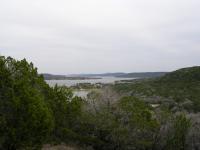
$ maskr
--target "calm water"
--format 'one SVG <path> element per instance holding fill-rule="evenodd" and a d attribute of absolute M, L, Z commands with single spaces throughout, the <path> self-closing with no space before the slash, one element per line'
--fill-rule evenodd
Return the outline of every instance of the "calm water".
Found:
<path fill-rule="evenodd" d="M 116 81 L 125 80 L 131 80 L 136 78 L 124 78 L 108 77 L 101 77 L 101 79 L 96 79 L 80 80 L 46 80 L 47 83 L 51 86 L 57 85 L 56 84 L 60 86 L 64 85 L 69 87 L 70 86 L 77 85 L 75 84 L 82 83 L 93 83 L 91 84 L 99 83 L 112 84 Z M 86 98 L 88 93 L 92 90 L 87 90 L 81 89 L 83 90 L 76 90 L 74 91 L 74 95 L 84 98 Z"/>
<path fill-rule="evenodd" d="M 100 83 L 111 83 L 111 84 L 115 82 L 115 81 L 126 80 L 131 80 L 136 78 L 125 78 L 109 77 L 103 77 L 100 79 L 95 79 L 79 80 L 46 80 L 46 81 L 50 86 L 54 86 L 56 84 L 60 86 L 64 85 L 67 86 L 71 86 L 75 85 L 79 83 L 93 83 L 91 84 Z"/>
<path fill-rule="evenodd" d="M 79 97 L 86 98 L 88 93 L 92 91 L 90 90 L 77 90 L 73 91 L 74 95 Z"/>

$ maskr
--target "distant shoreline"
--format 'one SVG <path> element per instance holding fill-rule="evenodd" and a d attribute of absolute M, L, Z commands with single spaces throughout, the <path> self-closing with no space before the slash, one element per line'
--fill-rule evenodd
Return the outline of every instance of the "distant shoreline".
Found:
<path fill-rule="evenodd" d="M 137 73 L 113 73 L 97 74 L 84 74 L 70 75 L 66 76 L 68 75 L 57 75 L 49 74 L 45 73 L 47 74 L 42 74 L 45 80 L 90 80 L 101 79 L 105 77 L 109 77 L 124 78 L 149 78 L 160 77 L 168 73 L 166 72 L 143 72 L 139 73 L 139 72 Z"/>
<path fill-rule="evenodd" d="M 97 79 L 101 79 L 103 78 L 95 77 L 64 77 L 58 78 L 60 77 L 56 78 L 52 78 L 54 77 L 45 79 L 46 80 L 90 80 Z"/>

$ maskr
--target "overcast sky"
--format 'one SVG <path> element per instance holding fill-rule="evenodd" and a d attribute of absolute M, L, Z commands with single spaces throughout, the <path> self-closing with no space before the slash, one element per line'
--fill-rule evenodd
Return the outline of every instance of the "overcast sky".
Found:
<path fill-rule="evenodd" d="M 0 0 L 0 55 L 11 56 L 18 59 L 27 58 L 28 61 L 32 61 L 38 68 L 39 72 L 45 72 L 57 74 L 86 73 L 121 72 L 158 71 L 169 71 L 184 67 L 200 65 L 200 0 Z"/>

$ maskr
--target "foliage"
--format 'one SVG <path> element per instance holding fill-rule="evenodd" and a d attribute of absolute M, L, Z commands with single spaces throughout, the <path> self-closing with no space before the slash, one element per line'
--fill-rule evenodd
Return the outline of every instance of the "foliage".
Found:
<path fill-rule="evenodd" d="M 198 103 L 198 84 L 199 82 L 198 73 L 191 74 L 184 70 L 184 75 L 177 80 L 179 76 L 179 71 L 174 75 L 168 74 L 160 79 L 148 79 L 144 81 L 139 80 L 133 83 L 118 84 L 113 87 L 120 92 L 114 91 L 108 87 L 104 87 L 101 91 L 89 93 L 87 101 L 73 95 L 72 90 L 66 87 L 49 87 L 44 80 L 43 76 L 37 74 L 37 70 L 33 65 L 25 60 L 17 61 L 11 58 L 0 57 L 0 149 L 5 150 L 32 149 L 41 149 L 42 144 L 47 143 L 54 143 L 79 144 L 83 148 L 87 147 L 97 150 L 161 150 L 171 150 L 175 149 L 179 150 L 183 150 L 187 148 L 186 140 L 190 126 L 190 120 L 183 114 L 174 114 L 171 110 L 166 107 L 154 108 L 149 104 L 138 98 L 137 94 L 146 96 L 159 95 L 165 97 L 173 96 L 176 101 L 181 100 L 188 99 L 192 100 L 197 99 L 197 103 L 196 107 L 199 108 Z M 120 94 L 121 91 L 131 92 L 131 96 L 122 97 Z M 185 81 L 186 76 L 193 76 Z"/>
<path fill-rule="evenodd" d="M 33 64 L 28 62 L 24 59 L 20 61 L 16 61 L 15 59 L 11 58 L 0 57 L 0 132 L 0 149 L 40 149 L 43 143 L 48 142 L 55 140 L 55 142 L 66 142 L 71 141 L 70 137 L 73 133 L 74 135 L 78 134 L 73 131 L 75 127 L 78 123 L 79 116 L 81 116 L 81 111 L 82 101 L 79 97 L 74 97 L 71 90 L 65 87 L 60 87 L 56 86 L 52 88 L 48 86 L 44 80 L 43 76 L 37 74 L 37 68 L 34 68 Z"/>
<path fill-rule="evenodd" d="M 189 107 L 187 104 L 185 107 L 188 111 L 193 111 L 197 112 L 200 111 L 200 67 L 190 67 L 192 68 L 187 68 L 181 69 L 171 73 L 169 73 L 162 77 L 153 79 L 139 80 L 134 81 L 131 83 L 123 83 L 114 85 L 114 89 L 121 93 L 128 92 L 132 92 L 132 95 L 140 95 L 149 97 L 150 96 L 159 96 L 164 98 L 168 98 L 174 100 L 174 102 L 179 103 L 183 103 L 187 101 L 189 101 L 193 104 Z"/>
<path fill-rule="evenodd" d="M 47 84 L 44 82 L 42 77 L 37 74 L 37 69 L 33 67 L 33 63 L 27 63 L 25 59 L 21 61 L 17 61 L 9 57 L 7 58 L 1 57 L 0 60 L 0 125 L 1 123 L 0 130 L 1 131 L 0 138 L 0 147 L 3 149 L 18 149 L 24 147 L 35 147 L 40 146 L 52 129 L 53 127 L 53 119 L 51 111 L 46 104 L 46 101 L 42 91 L 43 85 Z"/>
<path fill-rule="evenodd" d="M 153 142 L 154 138 L 153 139 L 154 135 L 159 128 L 159 124 L 153 116 L 153 112 L 151 107 L 147 105 L 143 102 L 136 98 L 132 97 L 124 97 L 119 101 L 115 104 L 108 108 L 105 102 L 104 108 L 103 106 L 94 113 L 94 111 L 90 111 L 87 113 L 87 118 L 85 124 L 89 124 L 94 127 L 90 134 L 91 134 L 102 142 L 97 144 L 93 143 L 93 147 L 96 149 L 102 149 L 100 150 L 109 149 L 115 149 L 124 150 L 132 148 L 141 149 L 146 149 L 152 147 Z M 93 108 L 95 106 L 92 104 Z"/>
<path fill-rule="evenodd" d="M 175 150 L 185 150 L 187 148 L 186 143 L 186 137 L 191 124 L 189 120 L 185 117 L 186 116 L 182 114 L 177 116 L 176 117 L 173 125 L 173 129 L 171 135 L 170 135 L 168 140 L 167 142 L 166 149 Z"/>
<path fill-rule="evenodd" d="M 77 121 L 78 119 L 81 115 L 81 111 L 82 99 L 81 99 L 77 97 L 73 97 L 72 91 L 69 89 L 65 87 L 59 87 L 56 85 L 51 91 L 51 98 L 49 101 L 51 110 L 53 111 L 55 123 L 55 127 L 53 133 L 54 140 L 62 141 L 66 141 L 70 139 L 71 138 L 66 138 L 66 133 L 73 133 L 72 129 L 77 125 Z"/>

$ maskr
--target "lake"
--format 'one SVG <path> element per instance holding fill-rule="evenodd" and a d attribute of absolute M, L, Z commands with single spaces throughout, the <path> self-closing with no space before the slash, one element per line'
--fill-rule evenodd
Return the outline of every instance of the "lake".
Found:
<path fill-rule="evenodd" d="M 91 90 L 77 90 L 73 91 L 73 93 L 74 95 L 79 97 L 86 98 L 89 92 L 90 94 Z"/>
<path fill-rule="evenodd" d="M 137 78 L 126 78 L 110 77 L 101 77 L 101 79 L 97 78 L 99 79 L 94 79 L 78 80 L 46 80 L 47 83 L 51 86 L 53 86 L 57 84 L 59 86 L 69 86 L 67 87 L 73 86 L 80 83 L 89 83 L 93 84 L 98 83 L 109 84 L 113 84 L 116 82 L 114 81 L 127 80 L 132 80 Z M 83 89 L 81 90 L 77 90 L 73 91 L 74 95 L 84 98 L 86 98 L 88 93 L 92 90 L 87 90 Z"/>
<path fill-rule="evenodd" d="M 46 80 L 47 83 L 51 86 L 53 86 L 57 84 L 57 85 L 62 86 L 64 85 L 69 87 L 75 85 L 79 83 L 89 83 L 93 84 L 97 83 L 112 84 L 116 82 L 114 81 L 126 80 L 130 80 L 135 79 L 137 78 L 126 78 L 110 77 L 101 77 L 101 79 L 94 79 L 78 80 Z"/>

